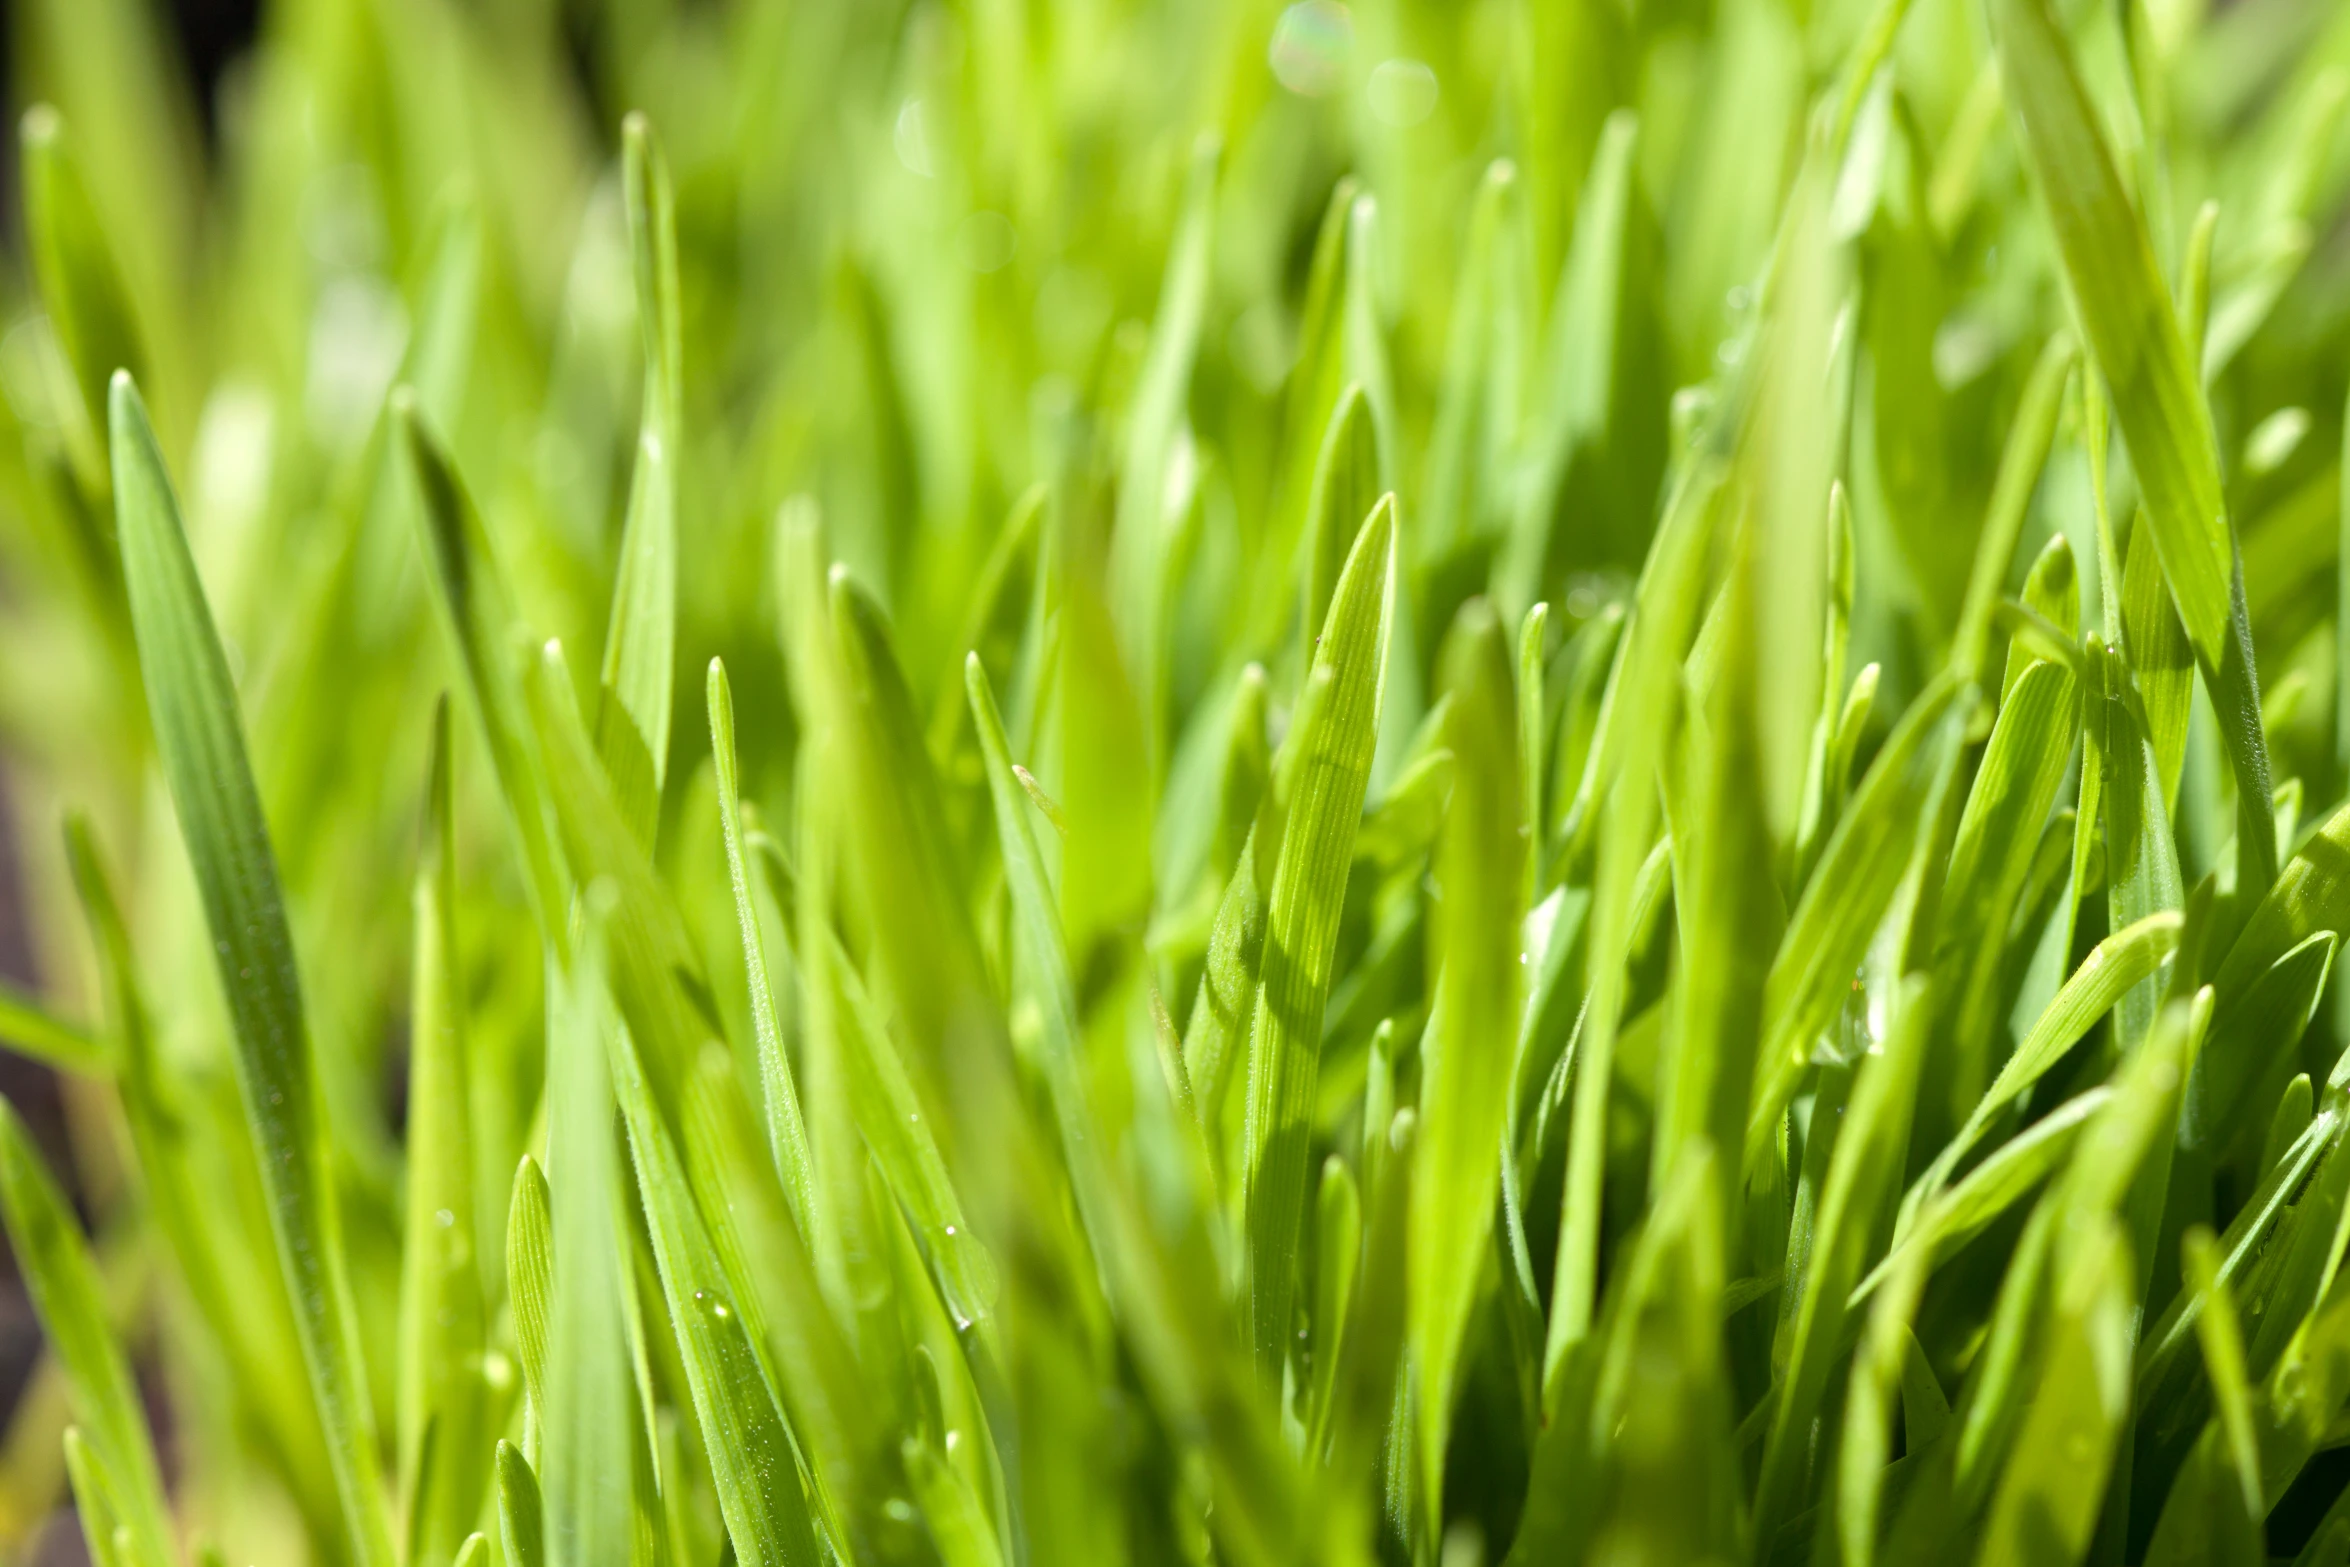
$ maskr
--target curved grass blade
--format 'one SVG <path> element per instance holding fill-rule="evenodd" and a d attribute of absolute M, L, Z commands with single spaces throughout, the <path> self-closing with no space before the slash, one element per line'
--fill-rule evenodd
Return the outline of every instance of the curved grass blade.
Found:
<path fill-rule="evenodd" d="M 1349 555 L 1313 658 L 1315 674 L 1329 685 L 1293 737 L 1281 771 L 1290 779 L 1284 829 L 1269 900 L 1262 970 L 1251 1027 L 1241 1189 L 1249 1244 L 1252 1341 L 1263 1372 L 1271 1376 L 1287 1351 L 1321 1029 L 1345 888 L 1376 740 L 1394 598 L 1395 503 L 1390 495 L 1373 508 Z"/>
<path fill-rule="evenodd" d="M 229 671 L 188 547 L 161 455 L 130 377 L 117 374 L 110 399 L 115 494 L 125 576 L 158 749 L 199 888 L 235 1035 L 237 1073 L 319 1418 L 357 1567 L 389 1567 L 394 1557 L 389 1519 L 378 1476 L 366 1382 L 341 1249 L 340 1228 L 294 954 Z"/>

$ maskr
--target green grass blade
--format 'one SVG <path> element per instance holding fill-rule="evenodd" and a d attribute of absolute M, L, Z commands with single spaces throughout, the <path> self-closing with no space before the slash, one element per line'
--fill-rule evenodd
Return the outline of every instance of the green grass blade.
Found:
<path fill-rule="evenodd" d="M 53 1015 L 35 999 L 0 981 L 0 1045 L 62 1070 L 100 1077 L 111 1075 L 115 1065 L 105 1044 L 86 1029 Z"/>
<path fill-rule="evenodd" d="M 102 504 L 110 486 L 103 453 L 109 424 L 109 378 L 120 369 L 142 378 L 148 371 L 143 339 L 113 248 L 93 204 L 62 115 L 45 103 L 27 110 L 20 126 L 25 230 L 35 280 L 72 373 L 80 407 L 68 426 L 68 453 L 91 499 Z"/>
<path fill-rule="evenodd" d="M 650 842 L 667 766 L 672 711 L 677 579 L 677 466 L 682 458 L 682 388 L 680 312 L 674 204 L 667 165 L 645 116 L 632 113 L 623 126 L 623 184 L 645 365 L 643 410 L 605 645 L 596 726 L 598 747 L 629 820 L 641 839 Z"/>
<path fill-rule="evenodd" d="M 495 1456 L 496 1503 L 501 1545 L 507 1567 L 545 1567 L 546 1559 L 541 1492 L 534 1472 L 525 1456 L 510 1443 L 499 1441 Z"/>
<path fill-rule="evenodd" d="M 815 1176 L 796 1086 L 785 1048 L 745 855 L 731 689 L 721 660 L 711 660 L 706 693 L 723 837 L 742 947 L 764 1091 L 765 1121 L 771 1152 L 803 1236 L 814 1237 L 820 1209 L 814 1191 Z"/>
<path fill-rule="evenodd" d="M 1963 685 L 1944 676 L 1919 696 L 1880 752 L 1824 849 L 1818 868 L 1797 905 L 1766 980 L 1762 1052 L 1746 1128 L 1745 1163 L 1750 1170 L 1762 1154 L 1817 1038 L 1841 1008 L 1855 970 L 1904 873 L 1936 779 L 1954 755 L 1964 721 Z"/>
<path fill-rule="evenodd" d="M 548 1184 L 536 1161 L 526 1154 L 518 1166 L 512 1188 L 506 1234 L 506 1273 L 516 1349 L 525 1392 L 525 1416 L 520 1454 L 526 1460 L 542 1451 L 549 1394 L 549 1355 L 553 1273 L 552 1208 Z"/>
<path fill-rule="evenodd" d="M 2242 881 L 2264 891 L 2276 870 L 2272 845 L 2250 825 L 2265 819 L 2271 787 L 2235 539 L 2229 523 L 2209 411 L 2141 219 L 2122 184 L 2093 104 L 2044 0 L 1994 0 L 1990 10 L 2004 84 L 2071 287 L 2073 304 L 2127 444 L 2170 589 L 2212 696 L 2242 800 Z"/>
<path fill-rule="evenodd" d="M 559 942 L 568 905 L 563 863 L 521 693 L 521 625 L 512 594 L 480 517 L 439 437 L 428 429 L 414 394 L 402 387 L 393 392 L 389 409 L 415 492 L 420 536 L 441 616 L 483 730 L 542 933 Z"/>
<path fill-rule="evenodd" d="M 2002 453 L 1953 644 L 1952 667 L 1981 680 L 1991 651 L 1990 616 L 2008 577 L 2017 540 L 2053 441 L 2065 388 L 2077 356 L 2068 334 L 2059 334 L 2045 346 L 2036 364 Z"/>
<path fill-rule="evenodd" d="M 64 1367 L 76 1419 L 80 1420 L 92 1467 L 104 1479 L 112 1520 L 132 1536 L 126 1561 L 160 1567 L 174 1560 L 169 1512 L 155 1450 L 128 1359 L 114 1331 L 105 1286 L 65 1198 L 14 1107 L 0 1101 L 0 1208 L 14 1257 L 51 1348 Z"/>
<path fill-rule="evenodd" d="M 1410 1213 L 1408 1334 L 1418 1383 L 1423 1494 L 1440 1498 L 1461 1341 L 1478 1283 L 1478 1257 L 1489 1245 L 1499 1166 L 1523 984 L 1519 933 L 1526 836 L 1510 650 L 1506 633 L 1490 604 L 1473 600 L 1457 621 L 1443 657 L 1444 687 L 1450 699 L 1445 733 L 1459 764 L 1436 867 L 1442 889 L 1433 1060 L 1423 1065 L 1419 1153 Z"/>
<path fill-rule="evenodd" d="M 1850 1307 L 1849 1296 L 1860 1277 L 1885 1182 L 1898 1174 L 1904 1159 L 1929 1022 L 1923 980 L 1910 979 L 1890 1005 L 1892 1016 L 1882 1054 L 1868 1057 L 1860 1069 L 1829 1162 L 1785 1370 L 1781 1377 L 1755 1495 L 1754 1538 L 1769 1541 L 1795 1512 L 1811 1425 L 1828 1384 Z"/>
<path fill-rule="evenodd" d="M 162 458 L 130 378 L 118 374 L 110 396 L 114 483 L 125 576 L 158 749 L 199 887 L 235 1034 L 238 1077 L 317 1410 L 357 1567 L 388 1567 L 395 1554 L 375 1456 L 366 1382 L 352 1310 L 307 1025 L 272 852 L 246 751 L 233 683 L 196 574 Z"/>
<path fill-rule="evenodd" d="M 1329 686 L 1292 741 L 1282 769 L 1291 781 L 1284 830 L 1270 890 L 1262 970 L 1250 1036 L 1247 1110 L 1241 1183 L 1250 1255 L 1251 1338 L 1262 1369 L 1270 1376 L 1287 1349 L 1321 1026 L 1348 872 L 1375 745 L 1394 597 L 1395 507 L 1390 497 L 1373 509 L 1351 549 L 1315 650 L 1313 669 Z"/>
<path fill-rule="evenodd" d="M 423 850 L 415 884 L 408 1136 L 408 1182 L 401 1276 L 397 1434 L 401 1488 L 409 1507 L 406 1557 L 413 1562 L 453 1555 L 471 1531 L 485 1490 L 478 1450 L 486 1440 L 486 1388 L 479 1369 L 486 1346 L 485 1308 L 474 1232 L 473 1153 L 469 1081 L 472 1072 L 457 933 L 453 770 L 446 700 L 436 709 Z"/>
<path fill-rule="evenodd" d="M 547 1567 L 630 1567 L 634 1452 L 639 1426 L 622 1292 L 630 1288 L 621 1211 L 621 1174 L 613 1129 L 614 1103 L 604 1036 L 612 1024 L 593 952 L 582 951 L 576 973 L 548 962 L 548 1176 L 552 1250 L 546 1342 L 546 1404 L 539 1429 Z"/>
<path fill-rule="evenodd" d="M 2131 1310 L 2127 1244 L 2119 1225 L 2108 1218 L 2073 1245 L 2056 1283 L 2044 1368 L 1995 1496 L 1975 1560 L 1981 1563 L 2068 1563 L 2080 1560 L 2089 1543 L 2128 1406 L 2128 1338 Z"/>

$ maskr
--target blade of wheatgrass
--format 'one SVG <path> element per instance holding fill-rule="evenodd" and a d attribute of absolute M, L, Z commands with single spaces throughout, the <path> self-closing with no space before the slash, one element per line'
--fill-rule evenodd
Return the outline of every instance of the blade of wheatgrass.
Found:
<path fill-rule="evenodd" d="M 802 1236 L 814 1237 L 821 1209 L 814 1196 L 815 1177 L 797 1091 L 782 1035 L 744 852 L 731 690 L 722 662 L 714 658 L 709 667 L 706 693 L 723 837 L 743 951 L 764 1092 L 765 1125 L 773 1158 Z"/>
<path fill-rule="evenodd" d="M 2118 1222 L 2101 1214 L 2087 1234 L 2071 1243 L 2056 1282 L 2043 1363 L 1984 1528 L 1976 1560 L 1982 1564 L 2079 1559 L 2089 1546 L 2128 1405 L 2128 1333 L 2132 1314 L 2127 1241 Z"/>
<path fill-rule="evenodd" d="M 553 1277 L 552 1208 L 548 1184 L 535 1159 L 525 1154 L 518 1165 L 512 1188 L 506 1232 L 507 1293 L 525 1396 L 521 1457 L 532 1460 L 542 1451 L 549 1393 L 549 1351 Z"/>
<path fill-rule="evenodd" d="M 623 1192 L 613 1124 L 615 1109 L 604 1035 L 613 1025 L 600 973 L 602 952 L 581 944 L 574 930 L 572 964 L 547 961 L 547 1166 L 552 1254 L 547 1282 L 546 1393 L 537 1458 L 547 1567 L 631 1567 L 636 1448 L 642 1443 L 623 1292 L 630 1288 L 622 1210 Z"/>
<path fill-rule="evenodd" d="M 1176 233 L 1169 248 L 1159 305 L 1125 429 L 1110 562 L 1111 585 L 1126 665 L 1134 674 L 1149 714 L 1148 732 L 1157 744 L 1166 694 L 1164 619 L 1170 588 L 1166 567 L 1170 536 L 1171 465 L 1186 434 L 1186 404 L 1210 289 L 1221 145 L 1211 132 L 1195 144 Z"/>
<path fill-rule="evenodd" d="M 1370 403 L 1360 383 L 1350 382 L 1344 389 L 1328 426 L 1321 434 L 1306 514 L 1307 533 L 1302 554 L 1303 626 L 1324 627 L 1338 580 L 1356 536 L 1382 494 L 1378 434 Z"/>
<path fill-rule="evenodd" d="M 419 532 L 437 603 L 473 707 L 482 726 L 542 935 L 560 945 L 568 899 L 561 855 L 521 696 L 516 603 L 482 522 L 439 437 L 429 429 L 413 391 L 404 387 L 394 389 L 389 403 L 395 434 L 406 457 L 416 494 Z"/>
<path fill-rule="evenodd" d="M 1829 1379 L 1874 1228 L 1875 1206 L 1904 1163 L 1920 1070 L 1930 1028 L 1925 981 L 1914 976 L 1901 981 L 1882 1053 L 1864 1058 L 1830 1158 L 1786 1366 L 1777 1383 L 1777 1397 L 1755 1493 L 1754 1538 L 1769 1541 L 1796 1511 L 1802 1466 L 1808 1461 L 1809 1432 Z"/>
<path fill-rule="evenodd" d="M 1418 1160 L 1411 1200 L 1407 1316 L 1419 1402 L 1420 1461 L 1425 1497 L 1440 1498 L 1462 1337 L 1480 1280 L 1479 1257 L 1490 1243 L 1523 982 L 1519 958 L 1523 864 L 1528 851 L 1509 640 L 1491 604 L 1473 599 L 1456 622 L 1443 657 L 1443 685 L 1451 700 L 1445 728 L 1459 766 L 1436 865 L 1441 887 L 1434 1059 L 1424 1063 Z"/>
<path fill-rule="evenodd" d="M 71 1495 L 93 1567 L 160 1567 L 163 1560 L 142 1558 L 127 1525 L 119 1522 L 120 1504 L 109 1473 L 77 1427 L 67 1427 L 62 1438 L 65 1466 Z"/>
<path fill-rule="evenodd" d="M 2273 836 L 2266 832 L 2271 785 L 2237 545 L 2228 516 L 2210 413 L 2144 226 L 2122 182 L 2079 70 L 2044 0 L 1992 0 L 1992 31 L 2004 86 L 2069 283 L 2072 303 L 2124 437 L 2171 592 L 2207 684 L 2239 791 L 2241 886 L 2265 892 L 2277 871 Z"/>
<path fill-rule="evenodd" d="M 1992 647 L 1990 616 L 2006 583 L 2012 559 L 2039 478 L 2052 446 L 2065 389 L 2078 355 L 2068 334 L 2060 332 L 2044 346 L 2031 375 L 2002 453 L 1952 647 L 1952 666 L 1979 680 L 1985 676 Z"/>
<path fill-rule="evenodd" d="M 653 870 L 620 818 L 620 805 L 599 778 L 586 734 L 568 704 L 568 676 L 553 648 L 526 685 L 572 859 L 591 875 L 586 940 L 600 951 L 591 980 L 618 1008 L 600 1043 L 609 1058 L 611 1092 L 627 1128 L 639 1194 L 665 1300 L 729 1534 L 739 1558 L 755 1567 L 812 1567 L 818 1558 L 810 1501 L 800 1473 L 800 1453 L 756 1344 L 765 1335 L 748 1282 L 733 1276 L 696 1200 L 673 1131 L 676 1075 L 708 1036 L 694 1020 L 681 976 L 692 973 L 690 962 L 664 955 L 687 951 L 676 912 L 662 903 Z"/>
<path fill-rule="evenodd" d="M 94 1076 L 111 1076 L 115 1065 L 106 1044 L 82 1027 L 55 1016 L 32 997 L 21 994 L 12 986 L 0 981 L 0 1045 L 58 1069 Z"/>
<path fill-rule="evenodd" d="M 1975 1102 L 1990 1071 L 1992 1035 L 2002 1001 L 1997 975 L 2012 916 L 2039 847 L 2039 829 L 2053 810 L 2073 752 L 2080 711 L 2080 685 L 2062 665 L 2034 661 L 2006 691 L 1961 818 L 1939 909 L 1938 960 L 1948 964 L 1957 1005 L 1944 1072 L 1954 1111 Z"/>
<path fill-rule="evenodd" d="M 1542 1368 L 1545 1410 L 1555 1410 L 1568 1351 L 1588 1338 L 1597 1304 L 1605 1125 L 1637 881 L 1652 846 L 1661 721 L 1694 626 L 1724 484 L 1723 461 L 1709 450 L 1694 457 L 1677 481 L 1636 591 L 1635 608 L 1619 647 L 1584 778 L 1590 794 L 1570 819 L 1562 856 L 1572 874 L 1585 853 L 1598 853 L 1590 913 L 1586 1034 L 1577 1048 L 1558 1252 Z"/>
<path fill-rule="evenodd" d="M 104 1284 L 68 1204 L 14 1106 L 0 1100 L 0 1208 L 11 1249 L 51 1349 L 64 1368 L 72 1404 L 95 1469 L 103 1478 L 116 1520 L 132 1537 L 128 1560 L 140 1567 L 165 1567 L 174 1560 L 169 1510 L 152 1440 L 128 1360 L 113 1328 Z"/>
<path fill-rule="evenodd" d="M 474 1238 L 473 1150 L 469 1092 L 471 1066 L 457 937 L 453 769 L 446 698 L 435 712 L 423 852 L 415 884 L 406 1214 L 402 1259 L 396 1429 L 402 1492 L 408 1499 L 407 1560 L 437 1560 L 458 1550 L 479 1511 L 486 1479 L 477 1451 L 486 1437 L 486 1388 L 479 1369 L 486 1346 L 485 1308 Z"/>
<path fill-rule="evenodd" d="M 313 1533 L 329 1539 L 340 1524 L 339 1507 L 301 1357 L 290 1299 L 268 1253 L 270 1238 L 252 1150 L 229 1123 L 237 1108 L 207 1104 L 192 1115 L 163 1068 L 117 898 L 89 820 L 76 813 L 65 822 L 65 855 L 89 928 L 120 1071 L 115 1081 L 155 1223 L 170 1247 L 195 1305 L 221 1346 L 241 1395 Z"/>
<path fill-rule="evenodd" d="M 541 1488 L 529 1462 L 511 1443 L 499 1441 L 495 1454 L 496 1509 L 502 1550 L 508 1567 L 545 1567 L 546 1559 Z"/>
<path fill-rule="evenodd" d="M 971 1230 L 937 1144 L 882 1017 L 829 932 L 823 953 L 808 953 L 809 983 L 834 986 L 851 1105 L 866 1143 L 905 1216 L 923 1236 L 943 1298 L 961 1332 L 991 1313 L 998 1292 L 994 1259 Z"/>
<path fill-rule="evenodd" d="M 1948 674 L 1937 678 L 1913 703 L 1879 753 L 1822 851 L 1820 862 L 1793 914 L 1766 982 L 1761 1056 L 1746 1131 L 1745 1163 L 1751 1169 L 1767 1145 L 1817 1039 L 1842 1006 L 1866 948 L 1906 871 L 1934 783 L 1962 738 L 1967 686 Z"/>
<path fill-rule="evenodd" d="M 237 1074 L 319 1418 L 357 1567 L 387 1567 L 395 1559 L 389 1516 L 378 1473 L 367 1385 L 350 1295 L 314 1065 L 291 941 L 228 665 L 208 610 L 159 449 L 129 375 L 116 375 L 110 397 L 114 484 L 125 577 L 158 749 L 202 900 L 234 1032 Z"/>
<path fill-rule="evenodd" d="M 1363 525 L 1340 578 L 1314 657 L 1314 670 L 1329 686 L 1290 742 L 1297 749 L 1282 769 L 1293 779 L 1270 895 L 1260 977 L 1251 1029 L 1241 1188 L 1248 1235 L 1252 1341 L 1263 1373 L 1274 1377 L 1287 1348 L 1322 1024 L 1346 883 L 1376 740 L 1394 595 L 1395 503 L 1383 498 Z"/>
<path fill-rule="evenodd" d="M 28 108 L 20 124 L 25 234 L 41 298 L 72 373 L 82 419 L 69 425 L 68 451 L 79 479 L 100 503 L 110 486 L 103 448 L 109 421 L 108 379 L 118 368 L 142 377 L 148 372 L 142 336 L 112 248 L 93 203 L 63 117 L 47 103 Z"/>
<path fill-rule="evenodd" d="M 632 113 L 623 125 L 623 188 L 645 365 L 643 407 L 602 666 L 596 724 L 597 745 L 629 821 L 641 840 L 650 843 L 665 777 L 671 725 L 677 577 L 677 472 L 682 434 L 681 332 L 674 202 L 668 169 L 649 123 L 641 113 Z"/>
<path fill-rule="evenodd" d="M 2237 1015 L 2245 1009 L 2257 980 L 2293 949 L 2321 930 L 2350 931 L 2350 806 L 2343 807 L 2316 831 L 2286 864 L 2238 934 L 2211 980 L 2218 1000 L 2213 1022 L 2214 1034 L 2232 1041 L 2239 1037 Z M 2229 1047 L 2198 1060 L 2187 1094 L 2183 1133 L 2201 1143 L 2212 1129 L 2234 1126 L 2246 1094 L 2267 1064 L 2255 1050 Z"/>

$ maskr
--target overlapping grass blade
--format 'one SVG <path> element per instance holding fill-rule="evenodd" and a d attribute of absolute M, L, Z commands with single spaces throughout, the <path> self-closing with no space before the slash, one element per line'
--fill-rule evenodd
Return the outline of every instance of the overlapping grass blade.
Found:
<path fill-rule="evenodd" d="M 1271 883 L 1261 973 L 1249 1036 L 1248 1096 L 1240 1181 L 1248 1241 L 1251 1339 L 1263 1370 L 1272 1376 L 1286 1351 L 1306 1179 L 1308 1125 L 1339 916 L 1376 739 L 1394 597 L 1395 503 L 1388 497 L 1371 510 L 1346 560 L 1313 658 L 1313 679 L 1323 685 L 1282 760 L 1286 821 Z"/>
<path fill-rule="evenodd" d="M 342 1243 L 306 1017 L 274 860 L 245 748 L 234 686 L 187 545 L 174 495 L 138 394 L 127 375 L 116 375 L 109 395 L 114 487 L 125 577 L 156 741 L 200 891 L 235 1034 L 237 1073 L 303 1354 L 357 1567 L 387 1567 L 395 1556 L 373 1448 L 373 1422 L 341 1250 Z"/>
<path fill-rule="evenodd" d="M 471 1067 L 457 930 L 453 768 L 447 703 L 436 710 L 422 850 L 416 879 L 408 1134 L 409 1162 L 401 1289 L 397 1435 L 401 1488 L 408 1504 L 407 1557 L 412 1560 L 452 1556 L 473 1528 L 487 1480 L 477 1458 L 489 1416 L 482 1366 L 488 1329 L 476 1240 L 470 1091 Z"/>

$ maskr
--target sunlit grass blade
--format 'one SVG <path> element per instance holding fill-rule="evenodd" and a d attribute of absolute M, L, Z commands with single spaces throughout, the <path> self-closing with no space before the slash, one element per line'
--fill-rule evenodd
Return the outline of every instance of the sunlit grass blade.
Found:
<path fill-rule="evenodd" d="M 2004 85 L 2066 273 L 2091 358 L 2111 390 L 2113 412 L 2126 441 L 2170 589 L 2212 696 L 2242 802 L 2242 881 L 2250 889 L 2265 890 L 2275 873 L 2274 847 L 2250 825 L 2264 820 L 2271 786 L 2235 537 L 2227 514 L 2209 409 L 2141 219 L 2121 182 L 2094 106 L 2044 0 L 1995 0 L 1990 10 Z"/>
<path fill-rule="evenodd" d="M 238 1077 L 317 1410 L 357 1567 L 387 1567 L 394 1558 L 388 1511 L 380 1486 L 365 1376 L 352 1310 L 308 1027 L 270 843 L 246 752 L 236 694 L 180 522 L 178 506 L 137 393 L 127 375 L 116 376 L 110 398 L 114 485 L 124 570 L 158 749 L 198 883 L 235 1034 Z"/>
<path fill-rule="evenodd" d="M 1505 633 L 1492 606 L 1473 600 L 1455 624 L 1442 663 L 1450 703 L 1445 732 L 1459 764 L 1436 869 L 1443 886 L 1433 1060 L 1424 1064 L 1418 1159 L 1411 1211 L 1409 1333 L 1420 1404 L 1420 1457 L 1425 1496 L 1440 1498 L 1461 1337 L 1479 1282 L 1475 1255 L 1487 1247 L 1495 1202 L 1522 988 L 1519 933 L 1526 836 L 1510 651 Z"/>
<path fill-rule="evenodd" d="M 1329 681 L 1281 764 L 1289 789 L 1285 826 L 1270 889 L 1261 976 L 1250 1032 L 1247 1112 L 1241 1181 L 1248 1239 L 1251 1336 L 1261 1368 L 1272 1377 L 1286 1352 L 1308 1161 L 1307 1137 L 1338 921 L 1377 733 L 1394 596 L 1395 505 L 1389 497 L 1371 511 L 1342 570 L 1314 657 L 1315 678 Z"/>

